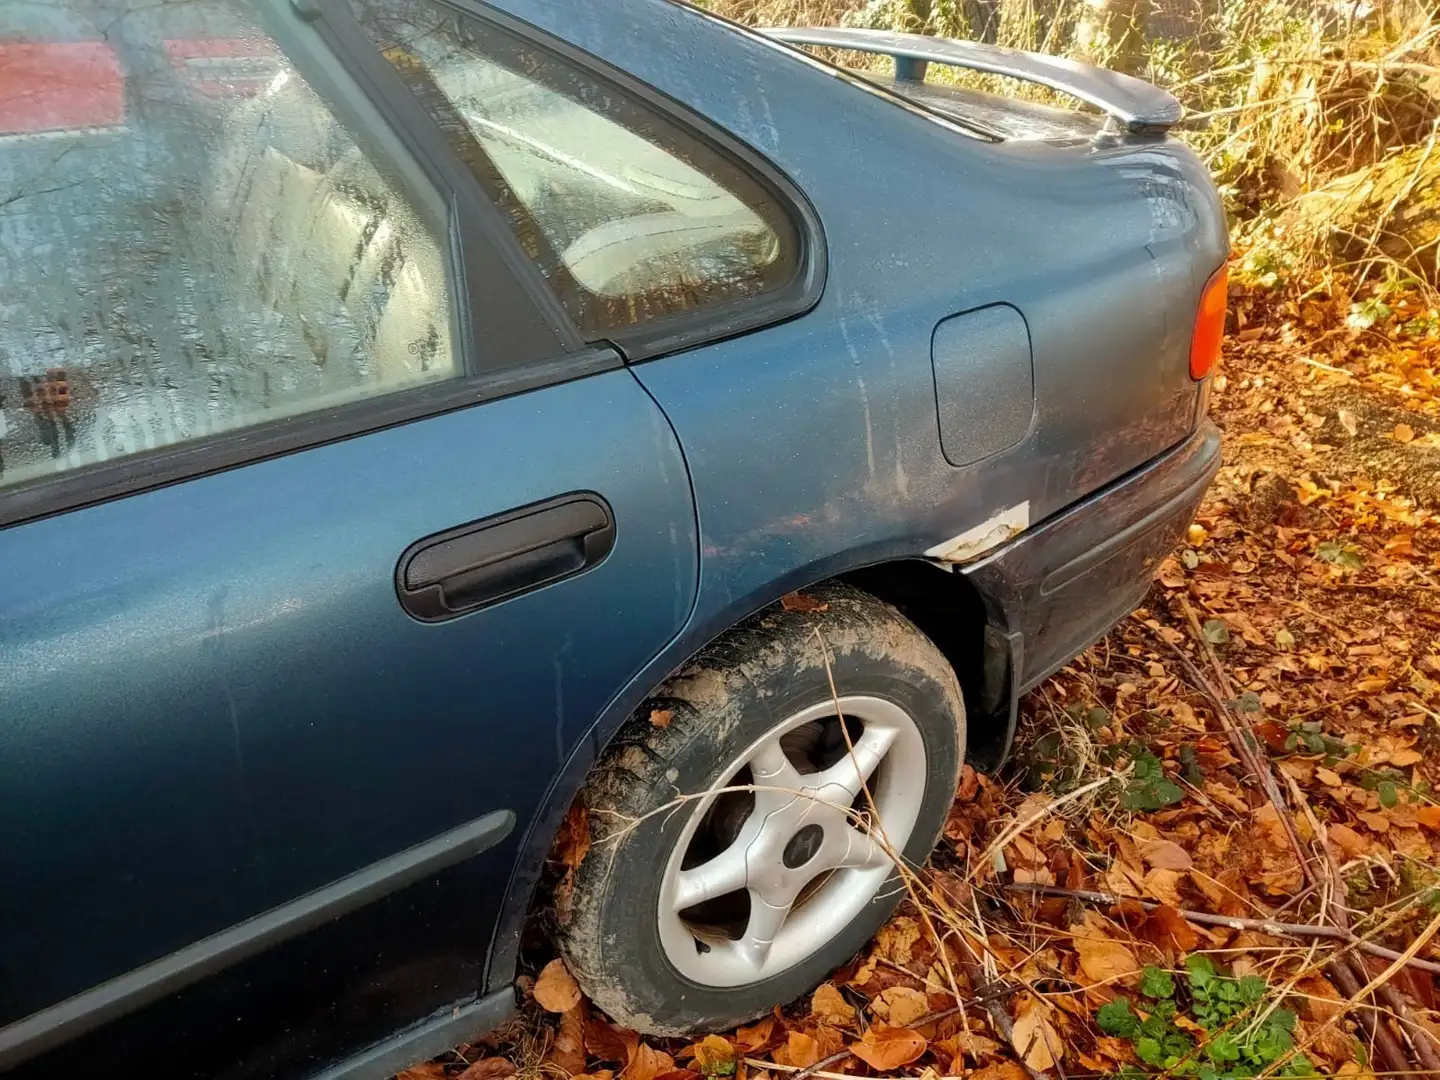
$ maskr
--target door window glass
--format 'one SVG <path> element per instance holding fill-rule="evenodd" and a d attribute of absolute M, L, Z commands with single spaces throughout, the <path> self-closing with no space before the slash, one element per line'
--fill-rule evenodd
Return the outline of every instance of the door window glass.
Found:
<path fill-rule="evenodd" d="M 443 214 L 411 196 L 352 137 L 241 5 L 220 0 L 67 0 L 39 3 L 0 1 L 0 489 L 51 474 L 456 376 Z"/>
<path fill-rule="evenodd" d="M 799 271 L 799 233 L 778 200 L 728 156 L 633 95 L 549 51 L 433 0 L 351 0 L 354 12 L 398 72 L 423 101 L 508 217 L 524 248 L 537 261 L 582 331 L 592 339 L 678 315 L 766 295 L 787 286 Z"/>

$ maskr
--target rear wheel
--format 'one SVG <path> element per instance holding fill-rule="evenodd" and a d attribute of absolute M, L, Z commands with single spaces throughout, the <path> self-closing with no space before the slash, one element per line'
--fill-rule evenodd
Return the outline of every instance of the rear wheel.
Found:
<path fill-rule="evenodd" d="M 588 995 L 616 1020 L 652 1034 L 683 1034 L 735 1025 L 801 995 L 854 954 L 884 922 L 902 893 L 892 854 L 916 864 L 927 856 L 943 823 L 964 751 L 964 710 L 956 676 L 934 645 L 894 609 L 851 587 L 827 584 L 810 593 L 817 611 L 769 609 L 726 634 L 663 688 L 597 764 L 584 793 L 595 841 L 579 870 L 561 942 L 568 961 Z"/>

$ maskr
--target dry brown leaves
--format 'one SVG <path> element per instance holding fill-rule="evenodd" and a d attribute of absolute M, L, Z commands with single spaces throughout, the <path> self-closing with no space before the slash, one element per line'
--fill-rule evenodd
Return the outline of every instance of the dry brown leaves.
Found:
<path fill-rule="evenodd" d="M 876 1024 L 870 1027 L 858 1042 L 851 1044 L 851 1049 L 854 1055 L 879 1072 L 889 1072 L 915 1061 L 927 1051 L 927 1040 L 917 1032 L 901 1027 L 892 1027 Z"/>
<path fill-rule="evenodd" d="M 555 1013 L 565 1013 L 579 1006 L 581 999 L 580 988 L 562 960 L 558 958 L 549 962 L 541 972 L 533 988 L 534 999 L 546 1010 Z"/>

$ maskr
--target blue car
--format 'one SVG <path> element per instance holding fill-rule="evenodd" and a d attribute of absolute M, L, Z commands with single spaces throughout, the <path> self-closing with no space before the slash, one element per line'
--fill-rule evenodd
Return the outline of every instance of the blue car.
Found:
<path fill-rule="evenodd" d="M 724 1028 L 798 997 L 860 949 L 897 902 L 897 862 L 922 863 L 940 832 L 963 760 L 991 769 L 1007 755 L 1020 697 L 1125 616 L 1182 532 L 1219 463 L 1205 398 L 1224 323 L 1226 223 L 1206 170 L 1172 132 L 1181 110 L 1155 87 L 1080 64 L 969 43 L 843 29 L 755 32 L 665 0 L 0 0 L 0 730 L 0 1067 L 19 1077 L 379 1078 L 510 1017 L 526 925 L 550 932 L 586 993 L 617 1021 L 656 1035 Z M 956 69 L 1012 76 L 1078 99 L 1075 111 L 956 86 Z M 825 59 L 857 51 L 893 57 L 894 75 L 846 71 Z"/>

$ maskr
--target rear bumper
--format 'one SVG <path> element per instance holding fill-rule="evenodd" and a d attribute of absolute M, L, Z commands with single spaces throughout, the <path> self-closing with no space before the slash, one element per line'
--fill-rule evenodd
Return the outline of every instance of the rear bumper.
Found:
<path fill-rule="evenodd" d="M 1158 563 L 1177 545 L 1220 465 L 1221 440 L 1218 429 L 1208 419 L 1183 443 L 1021 536 L 964 572 L 985 598 L 991 625 L 1008 639 L 1011 655 L 1011 682 L 1014 696 L 1035 686 L 1103 635 L 1141 601 L 1149 587 Z"/>

